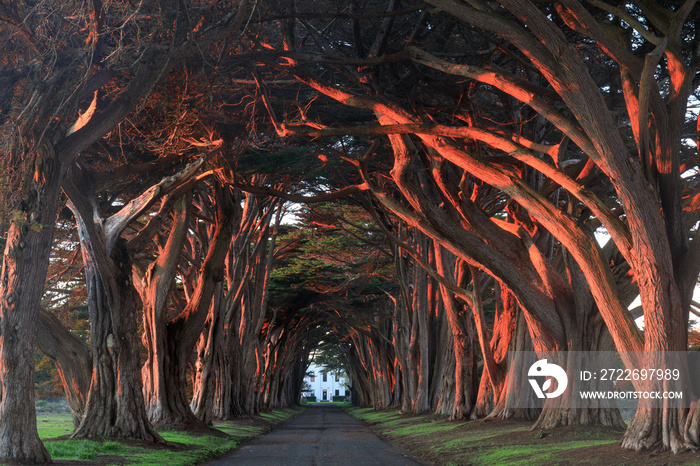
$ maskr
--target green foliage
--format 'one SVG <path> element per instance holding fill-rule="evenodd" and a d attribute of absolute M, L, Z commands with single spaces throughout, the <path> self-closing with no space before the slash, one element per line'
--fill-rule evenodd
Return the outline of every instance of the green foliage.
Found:
<path fill-rule="evenodd" d="M 298 225 L 286 225 L 279 239 L 275 267 L 271 275 L 270 296 L 270 305 L 274 308 L 301 313 L 316 313 L 319 328 L 325 329 L 320 335 L 320 346 L 314 353 L 315 363 L 324 366 L 327 372 L 346 372 L 347 341 L 346 336 L 356 328 L 376 325 L 378 316 L 389 316 L 392 308 L 385 294 L 395 290 L 392 256 L 386 245 L 386 239 L 371 217 L 362 207 L 352 204 L 350 199 L 326 204 L 322 206 L 304 207 L 298 214 Z"/>
<path fill-rule="evenodd" d="M 258 174 L 271 175 L 275 178 L 279 178 L 279 174 L 284 174 L 284 178 L 303 179 L 311 184 L 316 179 L 321 178 L 325 170 L 316 155 L 314 149 L 306 146 L 299 146 L 285 145 L 280 147 L 264 151 L 258 149 L 250 148 L 245 152 L 237 156 L 234 162 L 237 173 L 245 175 Z"/>
<path fill-rule="evenodd" d="M 393 265 L 387 256 L 383 254 L 384 237 L 366 212 L 359 207 L 339 202 L 325 204 L 323 207 L 303 208 L 299 215 L 299 225 L 289 226 L 280 239 L 280 243 L 287 245 L 278 259 L 272 278 L 272 290 L 279 291 L 289 288 L 297 289 L 305 288 L 326 294 L 347 294 L 350 289 L 357 303 L 366 302 L 366 297 L 377 292 L 377 287 L 389 288 L 393 277 L 391 270 Z"/>
<path fill-rule="evenodd" d="M 85 341 L 89 339 L 89 325 L 87 303 L 87 295 L 83 273 L 82 258 L 78 242 L 78 236 L 74 223 L 60 219 L 56 225 L 49 266 L 47 273 L 47 281 L 41 305 L 57 317 L 72 333 Z"/>
<path fill-rule="evenodd" d="M 35 355 L 35 362 L 34 377 L 35 391 L 37 396 L 60 396 L 64 394 L 62 384 L 54 361 L 50 358 L 42 353 L 37 352 Z"/>
<path fill-rule="evenodd" d="M 318 346 L 313 358 L 313 363 L 324 368 L 321 372 L 326 373 L 330 372 L 333 373 L 347 372 L 345 357 L 343 348 L 333 342 L 331 338 L 328 339 L 331 341 L 325 341 Z"/>

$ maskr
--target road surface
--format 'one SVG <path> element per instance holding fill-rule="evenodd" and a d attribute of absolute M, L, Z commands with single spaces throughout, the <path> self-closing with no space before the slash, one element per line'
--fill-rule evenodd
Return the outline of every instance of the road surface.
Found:
<path fill-rule="evenodd" d="M 404 455 L 382 440 L 362 423 L 353 418 L 340 408 L 331 404 L 319 404 L 308 407 L 297 417 L 283 424 L 274 431 L 256 439 L 238 449 L 230 456 L 208 464 L 210 466 L 240 465 L 244 466 L 251 465 L 372 465 L 397 466 L 422 464 Z"/>

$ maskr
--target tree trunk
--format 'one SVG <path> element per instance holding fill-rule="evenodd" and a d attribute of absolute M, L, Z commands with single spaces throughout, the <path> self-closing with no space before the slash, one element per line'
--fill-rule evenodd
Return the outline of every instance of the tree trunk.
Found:
<path fill-rule="evenodd" d="M 7 236 L 0 277 L 0 457 L 31 463 L 44 463 L 50 459 L 37 434 L 34 403 L 34 392 L 32 372 L 35 335 L 40 303 L 46 276 L 62 182 L 79 153 L 109 132 L 137 105 L 159 77 L 167 72 L 167 54 L 160 49 L 155 57 L 147 49 L 141 64 L 134 66 L 129 85 L 116 99 L 103 105 L 100 112 L 65 136 L 65 126 L 54 123 L 64 120 L 81 99 L 102 87 L 98 80 L 75 82 L 63 68 L 36 83 L 40 86 L 49 85 L 51 91 L 37 86 L 32 93 L 40 98 L 27 107 L 31 130 L 14 138 L 33 148 L 33 153 L 21 154 L 23 168 L 18 173 L 22 180 L 19 206 L 8 206 L 13 212 L 13 218 Z M 91 74 L 86 69 L 81 78 Z"/>
<path fill-rule="evenodd" d="M 121 236 L 125 228 L 155 202 L 157 198 L 178 187 L 195 173 L 205 161 L 204 156 L 173 177 L 168 177 L 146 191 L 108 218 L 103 218 L 100 212 L 90 174 L 80 166 L 74 166 L 72 177 L 64 182 L 64 189 L 70 200 L 69 205 L 76 219 L 85 269 L 94 369 L 84 417 L 79 427 L 73 434 L 74 438 L 127 437 L 159 442 L 163 439 L 157 434 L 148 421 L 142 389 L 138 338 L 137 311 L 138 296 L 132 280 L 132 260 L 125 241 Z"/>
<path fill-rule="evenodd" d="M 194 418 L 190 410 L 186 399 L 171 400 L 155 394 L 177 392 L 179 382 L 172 364 L 174 350 L 170 345 L 167 326 L 168 320 L 168 302 L 187 234 L 188 226 L 188 215 L 187 208 L 191 201 L 190 196 L 183 196 L 176 203 L 172 226 L 165 246 L 159 249 L 157 261 L 149 265 L 146 272 L 138 274 L 142 284 L 139 289 L 144 305 L 144 329 L 143 342 L 149 354 L 142 369 L 144 384 L 143 389 L 146 407 L 150 422 L 166 424 L 180 422 L 193 422 Z"/>
<path fill-rule="evenodd" d="M 615 347 L 609 332 L 600 314 L 584 278 L 566 259 L 565 263 L 573 295 L 572 301 L 564 299 L 559 302 L 561 310 L 569 309 L 568 313 L 562 312 L 564 325 L 568 336 L 567 352 L 559 354 L 567 359 L 559 363 L 570 374 L 576 374 L 581 370 L 579 358 L 571 352 L 594 354 L 601 351 L 614 351 Z M 569 386 L 562 396 L 546 400 L 543 410 L 532 429 L 549 429 L 561 426 L 574 425 L 604 425 L 623 430 L 626 426 L 619 411 L 612 400 L 589 400 L 586 408 L 576 408 L 577 402 L 571 397 L 579 392 L 578 377 L 570 377 Z M 591 381 L 586 390 L 613 390 L 607 381 L 597 381 L 595 387 Z"/>
<path fill-rule="evenodd" d="M 473 409 L 476 398 L 477 380 L 476 367 L 475 334 L 472 321 L 464 312 L 464 306 L 459 306 L 454 296 L 444 285 L 440 285 L 440 289 L 451 331 L 455 365 L 454 373 L 455 381 L 455 389 L 454 403 L 449 417 L 454 420 L 463 419 L 468 419 Z M 452 281 L 463 287 L 465 263 L 457 270 L 448 266 L 445 256 L 449 255 L 451 259 L 448 264 L 453 265 L 457 259 L 435 243 L 436 271 L 445 278 L 454 277 Z"/>
<path fill-rule="evenodd" d="M 87 234 L 85 225 L 80 215 L 76 213 L 79 225 L 89 301 L 88 301 L 94 369 L 83 420 L 72 436 L 74 438 L 135 438 L 148 441 L 163 442 L 162 438 L 154 430 L 148 420 L 143 399 L 138 344 L 137 313 L 136 305 L 139 301 L 131 280 L 131 262 L 124 240 L 118 240 L 108 258 L 99 253 L 106 250 L 93 235 Z M 104 274 L 109 270 L 113 274 Z"/>
<path fill-rule="evenodd" d="M 42 352 L 56 361 L 57 368 L 73 419 L 74 429 L 78 427 L 83 417 L 91 382 L 93 366 L 92 350 L 89 345 L 70 333 L 53 314 L 42 309 L 40 313 L 40 318 L 37 330 L 37 345 Z"/>
<path fill-rule="evenodd" d="M 234 385 L 232 379 L 232 366 L 230 362 L 232 355 L 226 351 L 223 338 L 219 343 L 222 347 L 214 351 L 215 358 L 214 361 L 216 375 L 214 383 L 214 389 L 212 415 L 214 419 L 223 420 L 231 419 L 241 414 L 234 412 Z"/>
<path fill-rule="evenodd" d="M 540 413 L 540 409 L 516 407 L 525 405 L 523 401 L 516 403 L 517 397 L 528 396 L 535 399 L 529 390 L 524 391 L 519 388 L 529 386 L 526 380 L 511 381 L 509 378 L 517 375 L 506 371 L 508 353 L 512 352 L 517 356 L 520 352 L 533 351 L 533 346 L 523 314 L 520 310 L 515 298 L 509 290 L 501 287 L 500 309 L 494 327 L 493 335 L 490 343 L 493 350 L 495 373 L 491 373 L 486 364 L 482 377 L 477 403 L 472 418 L 488 413 L 487 419 L 509 419 L 536 420 Z M 509 387 L 517 387 L 517 390 L 509 391 Z"/>
<path fill-rule="evenodd" d="M 187 385 L 186 380 L 189 361 L 209 315 L 214 291 L 223 279 L 224 275 L 223 265 L 230 242 L 233 225 L 234 207 L 229 190 L 216 183 L 214 187 L 215 194 L 216 222 L 205 259 L 199 269 L 196 286 L 192 293 L 185 309 L 175 318 L 166 324 L 162 339 L 156 341 L 159 346 L 153 349 L 156 353 L 161 352 L 163 356 L 150 359 L 151 363 L 149 370 L 156 374 L 158 383 L 146 385 L 146 398 L 152 408 L 157 408 L 150 416 L 162 423 L 183 423 L 187 426 L 206 427 L 192 412 L 186 390 Z"/>
<path fill-rule="evenodd" d="M 401 381 L 402 387 L 401 412 L 406 413 L 411 411 L 412 400 L 415 395 L 415 384 L 412 370 L 409 365 L 410 319 L 410 314 L 408 306 L 411 301 L 411 295 L 408 284 L 410 280 L 407 273 L 407 261 L 403 259 L 401 251 L 395 247 L 394 252 L 396 272 L 397 280 L 399 284 L 401 292 L 399 298 L 394 300 L 394 312 L 393 316 L 394 334 L 394 345 L 398 364 L 401 369 Z"/>
<path fill-rule="evenodd" d="M 430 411 L 429 398 L 429 368 L 427 323 L 428 305 L 428 280 L 427 272 L 417 265 L 413 265 L 413 290 L 411 306 L 412 317 L 411 334 L 410 333 L 408 362 L 412 375 L 413 383 L 415 387 L 415 396 L 412 400 L 412 413 L 418 414 Z M 427 245 L 428 240 L 424 235 L 416 230 L 413 234 L 417 235 L 415 242 L 418 252 L 427 263 L 428 256 Z"/>
<path fill-rule="evenodd" d="M 221 285 L 220 283 L 212 301 L 208 319 L 209 323 L 202 334 L 198 343 L 193 386 L 194 390 L 190 406 L 194 414 L 199 420 L 207 425 L 212 425 L 214 406 L 215 384 L 217 364 L 215 360 L 218 356 L 216 349 L 222 347 L 224 327 L 222 323 L 223 319 L 221 315 Z"/>
<path fill-rule="evenodd" d="M 444 377 L 445 365 L 446 360 L 445 355 L 447 351 L 454 352 L 454 347 L 451 340 L 448 336 L 450 332 L 446 316 L 445 305 L 439 292 L 439 286 L 435 279 L 430 279 L 430 288 L 431 303 L 429 307 L 430 311 L 428 318 L 429 358 L 430 380 L 429 395 L 430 409 L 434 412 L 437 408 L 441 395 L 442 382 Z M 430 250 L 431 254 L 431 266 L 434 262 L 433 255 L 434 251 L 431 244 Z"/>
<path fill-rule="evenodd" d="M 442 357 L 444 365 L 439 394 L 440 396 L 435 410 L 435 414 L 450 416 L 451 420 L 464 418 L 452 418 L 457 402 L 456 360 L 456 351 L 454 343 L 454 337 L 449 331 L 445 337 L 446 343 Z"/>
<path fill-rule="evenodd" d="M 33 372 L 35 335 L 39 314 L 39 305 L 45 281 L 58 202 L 59 188 L 65 169 L 56 165 L 55 170 L 49 169 L 43 184 L 29 181 L 30 187 L 24 189 L 26 201 L 15 214 L 7 235 L 0 276 L 0 457 L 31 463 L 45 463 L 50 461 L 50 457 L 38 436 L 36 424 Z M 46 147 L 39 151 L 38 157 L 43 158 L 47 164 L 58 164 L 57 158 L 50 148 Z"/>
<path fill-rule="evenodd" d="M 684 310 L 678 286 L 670 269 L 670 264 L 659 261 L 663 265 L 655 264 L 641 271 L 639 266 L 635 267 L 645 319 L 645 352 L 661 353 L 672 352 L 685 352 L 687 348 L 687 314 Z M 646 449 L 679 451 L 695 448 L 698 437 L 696 433 L 700 425 L 696 406 L 689 412 L 666 399 L 662 405 L 653 400 L 640 400 L 634 417 L 630 422 L 622 440 L 623 448 L 642 450 Z M 677 367 L 674 365 L 664 366 L 665 360 L 651 367 Z M 649 251 L 649 257 L 656 253 L 660 255 L 659 251 Z M 663 387 L 655 386 L 652 390 L 664 390 Z M 690 386 L 689 381 L 685 381 L 684 386 Z M 681 373 L 688 373 L 681 368 Z"/>
<path fill-rule="evenodd" d="M 260 338 L 267 307 L 269 279 L 279 223 L 283 211 L 278 202 L 248 193 L 245 198 L 226 262 L 226 279 L 228 283 L 228 291 L 222 301 L 222 326 L 228 330 L 222 336 L 222 342 L 214 347 L 213 361 L 219 368 L 216 378 L 215 417 L 223 419 L 228 419 L 256 413 L 256 383 Z M 236 206 L 242 202 L 241 192 L 234 192 Z M 272 213 L 276 212 L 275 226 L 270 233 Z"/>

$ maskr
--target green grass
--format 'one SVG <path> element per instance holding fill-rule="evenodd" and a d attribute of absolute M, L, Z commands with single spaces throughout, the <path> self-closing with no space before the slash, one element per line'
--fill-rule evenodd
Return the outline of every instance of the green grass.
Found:
<path fill-rule="evenodd" d="M 618 443 L 621 433 L 610 429 L 582 427 L 547 431 L 547 436 L 541 437 L 539 432 L 528 432 L 532 423 L 494 421 L 486 423 L 480 421 L 452 422 L 443 417 L 429 414 L 423 415 L 402 415 L 398 409 L 375 411 L 371 408 L 353 408 L 346 409 L 353 416 L 371 425 L 399 448 L 409 450 L 431 464 L 513 465 L 554 464 L 581 448 Z M 594 463 L 601 459 L 593 457 L 589 460 Z"/>
<path fill-rule="evenodd" d="M 516 466 L 519 465 L 542 464 L 550 463 L 560 458 L 568 451 L 581 448 L 618 442 L 601 440 L 595 441 L 588 441 L 574 441 L 536 446 L 532 445 L 513 445 L 506 447 L 493 448 L 488 451 L 474 457 L 474 464 L 492 465 L 492 464 Z"/>
<path fill-rule="evenodd" d="M 442 451 L 456 451 L 469 445 L 474 443 L 478 443 L 482 445 L 486 444 L 485 440 L 510 432 L 521 432 L 529 430 L 525 427 L 518 429 L 502 429 L 504 430 L 488 433 L 475 433 L 463 432 L 456 438 L 449 440 L 445 440 L 430 448 L 435 452 L 438 453 Z"/>
<path fill-rule="evenodd" d="M 373 408 L 360 408 L 352 407 L 347 409 L 352 415 L 369 424 L 381 424 L 382 428 L 391 429 L 398 429 L 405 426 L 411 425 L 411 421 L 402 416 L 399 409 L 389 409 L 381 411 L 374 411 Z"/>
<path fill-rule="evenodd" d="M 186 451 L 160 450 L 150 450 L 142 448 L 134 448 L 130 451 L 126 451 L 122 455 L 125 459 L 129 460 L 131 465 L 147 466 L 154 465 L 170 465 L 187 466 L 192 465 L 217 458 L 236 448 L 241 443 L 233 439 L 226 439 L 210 436 L 202 436 L 200 440 L 201 446 L 197 449 Z"/>
<path fill-rule="evenodd" d="M 37 427 L 39 435 L 42 440 L 66 435 L 70 435 L 73 431 L 73 424 L 71 415 L 68 413 L 52 413 L 48 414 L 37 414 Z"/>
<path fill-rule="evenodd" d="M 287 409 L 262 414 L 253 418 L 215 423 L 215 427 L 228 436 L 204 435 L 182 431 L 157 429 L 159 433 L 171 446 L 164 448 L 148 448 L 125 442 L 114 441 L 55 439 L 72 433 L 73 426 L 70 414 L 42 414 L 37 417 L 39 434 L 53 460 L 72 460 L 103 461 L 103 456 L 119 456 L 128 464 L 134 466 L 188 466 L 218 458 L 233 450 L 249 439 L 259 436 L 299 413 L 302 409 Z"/>
<path fill-rule="evenodd" d="M 444 422 L 440 423 L 436 422 L 426 423 L 408 426 L 388 431 L 387 434 L 400 435 L 420 435 L 451 430 L 465 424 L 463 423 L 456 423 Z"/>
<path fill-rule="evenodd" d="M 232 436 L 241 438 L 257 436 L 265 432 L 265 428 L 258 426 L 231 425 L 224 423 L 215 423 L 215 427 L 220 430 Z M 282 421 L 287 419 L 285 417 Z"/>
<path fill-rule="evenodd" d="M 122 454 L 129 449 L 117 441 L 68 440 L 46 441 L 45 446 L 53 460 L 90 460 L 94 461 L 98 459 L 98 455 L 107 455 Z"/>

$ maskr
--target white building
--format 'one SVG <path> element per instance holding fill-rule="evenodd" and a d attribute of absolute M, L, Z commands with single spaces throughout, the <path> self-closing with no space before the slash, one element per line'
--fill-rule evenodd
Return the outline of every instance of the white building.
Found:
<path fill-rule="evenodd" d="M 308 397 L 311 395 L 315 396 L 316 401 L 333 401 L 333 397 L 342 396 L 349 400 L 350 394 L 350 382 L 348 377 L 343 371 L 329 371 L 324 373 L 326 367 L 311 364 L 307 370 L 307 374 L 305 377 L 304 391 L 303 396 Z"/>

